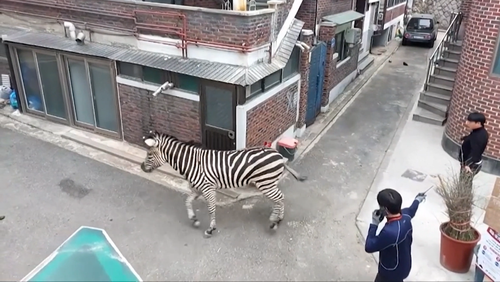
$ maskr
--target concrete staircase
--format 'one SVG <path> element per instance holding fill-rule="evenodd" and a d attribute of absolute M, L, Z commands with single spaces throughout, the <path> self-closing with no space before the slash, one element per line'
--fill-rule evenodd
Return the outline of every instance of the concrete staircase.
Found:
<path fill-rule="evenodd" d="M 424 89 L 420 94 L 417 109 L 413 115 L 413 120 L 438 125 L 442 125 L 444 120 L 445 120 L 447 107 L 449 105 L 459 61 L 462 45 L 460 41 L 453 43 L 448 43 L 447 49 L 443 51 L 442 57 L 436 62 L 432 73 L 430 74 L 429 81 Z"/>
<path fill-rule="evenodd" d="M 462 42 L 459 38 L 459 32 L 462 19 L 462 13 L 452 14 L 451 23 L 443 39 L 430 57 L 427 72 L 426 78 L 423 90 L 420 94 L 416 110 L 413 115 L 413 120 L 442 126 L 445 122 L 447 113 L 447 109 L 450 102 L 462 48 Z"/>

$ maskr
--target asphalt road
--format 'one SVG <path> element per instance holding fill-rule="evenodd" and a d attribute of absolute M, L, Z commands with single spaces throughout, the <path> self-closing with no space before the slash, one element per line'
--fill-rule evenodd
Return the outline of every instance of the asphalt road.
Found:
<path fill-rule="evenodd" d="M 221 280 L 360 281 L 372 280 L 377 270 L 372 256 L 364 253 L 363 242 L 355 225 L 356 215 L 396 130 L 412 98 L 420 90 L 425 72 L 425 57 L 429 49 L 414 47 L 401 47 L 391 59 L 367 84 L 356 99 L 307 155 L 293 164 L 294 168 L 309 177 L 309 182 L 300 183 L 287 179 L 281 184 L 286 195 L 286 213 L 284 222 L 275 234 L 268 230 L 271 203 L 259 197 L 218 209 L 218 233 L 212 238 L 204 240 L 202 233 L 209 223 L 205 203 L 195 203 L 202 226 L 197 230 L 191 227 L 184 205 L 184 196 L 157 184 L 39 140 L 0 127 L 0 194 L 0 215 L 7 216 L 0 224 L 0 280 L 19 280 L 43 260 L 80 226 L 86 225 L 105 229 L 121 251 L 144 280 Z M 405 60 L 409 66 L 402 66 Z"/>

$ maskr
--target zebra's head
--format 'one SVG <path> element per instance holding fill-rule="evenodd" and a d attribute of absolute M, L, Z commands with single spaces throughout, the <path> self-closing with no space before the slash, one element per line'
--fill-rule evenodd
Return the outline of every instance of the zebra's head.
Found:
<path fill-rule="evenodd" d="M 166 163 L 166 155 L 162 152 L 160 144 L 163 144 L 169 140 L 163 140 L 162 135 L 155 131 L 155 132 L 150 131 L 150 133 L 148 136 L 144 136 L 143 139 L 148 148 L 146 157 L 144 161 L 141 165 L 141 168 L 144 172 L 149 173 Z"/>

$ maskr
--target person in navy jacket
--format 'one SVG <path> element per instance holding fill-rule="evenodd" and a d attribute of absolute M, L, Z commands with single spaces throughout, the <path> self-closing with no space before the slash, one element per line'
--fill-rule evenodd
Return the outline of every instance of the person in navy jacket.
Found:
<path fill-rule="evenodd" d="M 402 198 L 400 194 L 393 189 L 388 188 L 378 192 L 377 199 L 380 209 L 374 211 L 372 215 L 372 219 L 365 244 L 365 252 L 370 253 L 379 252 L 379 259 L 378 272 L 374 282 L 382 282 L 386 281 L 397 282 L 402 281 L 407 278 L 411 270 L 412 265 L 411 248 L 413 239 L 412 236 L 412 225 L 411 220 L 415 215 L 420 204 L 427 196 L 423 193 L 418 194 L 410 207 L 401 209 L 402 203 Z M 378 226 L 385 216 L 388 221 L 378 235 L 376 234 Z"/>

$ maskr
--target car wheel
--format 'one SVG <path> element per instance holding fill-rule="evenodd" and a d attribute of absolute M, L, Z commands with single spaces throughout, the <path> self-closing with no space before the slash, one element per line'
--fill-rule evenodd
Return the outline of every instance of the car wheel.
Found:
<path fill-rule="evenodd" d="M 403 39 L 402 41 L 402 45 L 405 46 L 409 45 L 408 44 L 408 42 L 407 41 Z"/>
<path fill-rule="evenodd" d="M 429 48 L 433 48 L 435 43 L 435 41 L 431 41 L 428 45 Z"/>

